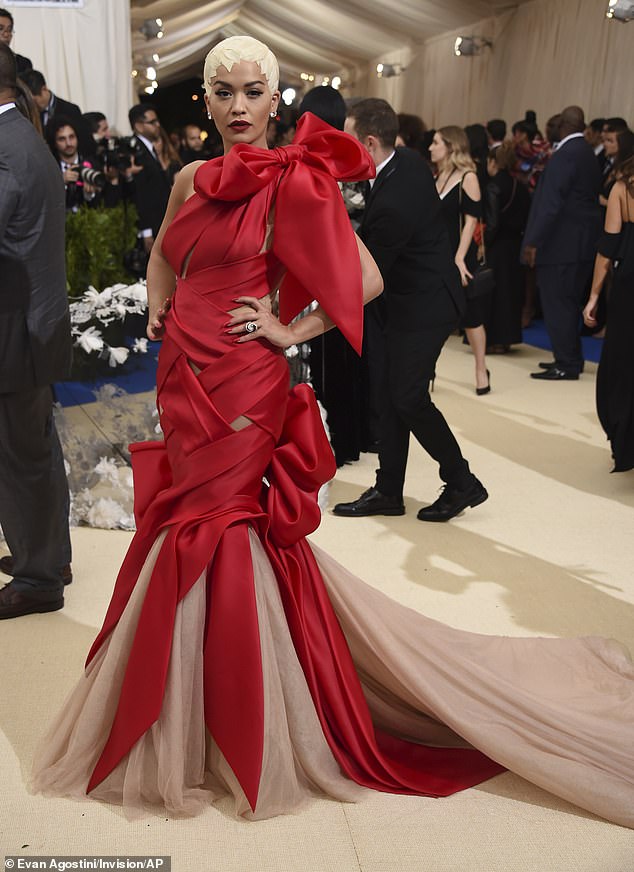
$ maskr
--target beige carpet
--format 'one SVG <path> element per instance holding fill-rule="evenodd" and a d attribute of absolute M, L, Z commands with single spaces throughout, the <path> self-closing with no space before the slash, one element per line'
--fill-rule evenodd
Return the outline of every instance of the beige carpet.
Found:
<path fill-rule="evenodd" d="M 540 383 L 527 378 L 545 353 L 522 346 L 508 356 L 490 358 L 493 393 L 479 399 L 472 390 L 472 358 L 454 337 L 440 360 L 434 398 L 454 428 L 473 469 L 490 490 L 490 501 L 443 526 L 418 523 L 416 509 L 435 498 L 439 483 L 435 466 L 417 445 L 412 445 L 406 487 L 407 514 L 404 518 L 337 519 L 328 512 L 313 539 L 359 576 L 429 616 L 478 632 L 518 635 L 600 634 L 618 638 L 634 650 L 634 473 L 610 475 L 610 455 L 594 414 L 594 366 L 590 364 L 580 382 Z M 0 653 L 3 675 L 0 693 L 0 759 L 2 763 L 0 842 L 6 854 L 171 855 L 175 872 L 464 872 L 633 872 L 634 832 L 603 822 L 508 773 L 446 800 L 371 794 L 354 806 L 319 799 L 296 815 L 253 824 L 233 820 L 223 804 L 190 821 L 151 817 L 128 823 L 113 806 L 31 797 L 24 788 L 33 748 L 44 723 L 75 680 L 107 604 L 115 574 L 131 535 L 82 528 L 73 531 L 75 577 L 63 612 L 3 622 L 0 626 Z M 361 462 L 341 468 L 330 491 L 330 502 L 353 498 L 372 482 L 376 456 L 363 454 Z"/>

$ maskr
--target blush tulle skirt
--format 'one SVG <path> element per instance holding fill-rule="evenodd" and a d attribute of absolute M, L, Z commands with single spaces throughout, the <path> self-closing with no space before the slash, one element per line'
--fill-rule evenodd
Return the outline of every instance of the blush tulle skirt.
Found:
<path fill-rule="evenodd" d="M 634 668 L 626 650 L 616 642 L 599 638 L 559 639 L 484 636 L 451 628 L 400 605 L 353 576 L 315 545 L 311 546 L 358 672 L 374 723 L 393 735 L 437 747 L 475 747 L 510 770 L 554 794 L 623 826 L 634 827 Z M 213 801 L 230 793 L 235 800 L 235 813 L 255 820 L 298 810 L 309 797 L 322 794 L 341 801 L 358 801 L 366 790 L 344 776 L 327 743 L 291 639 L 275 575 L 255 531 L 250 532 L 264 681 L 264 752 L 257 806 L 252 811 L 239 783 L 206 729 L 203 707 L 203 635 L 208 606 L 204 574 L 178 605 L 161 716 L 89 797 L 122 805 L 131 817 L 146 807 L 161 806 L 173 816 L 196 814 Z M 45 794 L 85 799 L 88 781 L 110 732 L 123 673 L 154 562 L 164 536 L 152 548 L 121 620 L 97 653 L 40 744 L 34 763 L 32 788 Z"/>

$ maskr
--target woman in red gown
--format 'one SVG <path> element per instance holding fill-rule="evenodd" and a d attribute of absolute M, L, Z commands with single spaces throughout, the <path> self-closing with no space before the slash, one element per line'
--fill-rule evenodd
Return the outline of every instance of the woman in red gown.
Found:
<path fill-rule="evenodd" d="M 206 102 L 225 144 L 225 157 L 189 165 L 180 172 L 148 268 L 149 336 L 163 339 L 156 388 L 164 442 L 133 445 L 137 531 L 123 564 L 102 629 L 91 650 L 84 674 L 40 746 L 34 765 L 33 787 L 51 795 L 89 796 L 131 808 L 160 803 L 172 814 L 192 814 L 219 795 L 234 794 L 237 814 L 258 818 L 293 810 L 309 795 L 322 792 L 341 800 L 355 800 L 363 787 L 389 792 L 444 796 L 510 769 L 569 800 L 621 824 L 634 827 L 634 669 L 619 644 L 596 638 L 570 640 L 498 638 L 454 630 L 401 606 L 356 579 L 305 538 L 319 523 L 316 492 L 336 471 L 311 388 L 301 384 L 289 392 L 284 347 L 313 338 L 336 323 L 358 351 L 362 339 L 362 304 L 381 291 L 381 280 L 373 260 L 352 232 L 335 180 L 360 180 L 374 174 L 363 145 L 308 114 L 300 120 L 293 146 L 266 151 L 266 120 L 278 108 L 277 65 L 268 48 L 247 37 L 232 37 L 211 51 L 205 66 Z M 315 299 L 320 307 L 290 326 L 292 317 Z M 279 319 L 272 313 L 271 300 L 279 287 Z"/>

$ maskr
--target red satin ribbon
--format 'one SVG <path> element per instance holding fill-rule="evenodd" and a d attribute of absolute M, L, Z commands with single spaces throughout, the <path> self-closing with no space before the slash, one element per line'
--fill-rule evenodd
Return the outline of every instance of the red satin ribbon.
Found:
<path fill-rule="evenodd" d="M 286 267 L 287 272 L 280 288 L 280 318 L 286 324 L 314 300 L 318 301 L 356 350 L 361 354 L 362 336 L 362 281 L 357 244 L 336 181 L 352 181 L 375 177 L 375 168 L 369 154 L 356 139 L 327 125 L 309 112 L 299 119 L 293 145 L 269 150 L 238 144 L 225 156 L 205 163 L 195 174 L 195 190 L 201 197 L 223 201 L 240 201 L 267 187 L 276 185 L 273 251 Z"/>

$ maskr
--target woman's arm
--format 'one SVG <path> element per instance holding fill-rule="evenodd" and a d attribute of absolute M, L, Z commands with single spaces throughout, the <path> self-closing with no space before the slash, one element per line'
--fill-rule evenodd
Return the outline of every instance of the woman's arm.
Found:
<path fill-rule="evenodd" d="M 465 263 L 465 259 L 471 243 L 478 221 L 477 217 L 467 214 L 464 219 L 464 223 L 460 238 L 458 249 L 455 256 L 455 262 L 460 272 L 462 284 L 466 286 L 469 279 L 474 278 L 468 270 Z M 479 202 L 481 198 L 479 183 L 475 172 L 469 172 L 464 177 L 462 184 L 463 191 L 475 202 Z"/>
<path fill-rule="evenodd" d="M 589 327 L 593 327 L 597 325 L 596 313 L 598 302 L 605 280 L 610 268 L 611 259 L 599 252 L 596 256 L 590 294 L 583 312 L 584 323 Z M 620 233 L 622 228 L 622 216 L 621 193 L 624 188 L 623 183 L 617 183 L 612 189 L 608 199 L 604 231 L 606 233 L 615 235 Z"/>
<path fill-rule="evenodd" d="M 237 341 L 244 342 L 265 338 L 274 345 L 284 348 L 307 341 L 326 332 L 335 326 L 321 306 L 289 325 L 283 325 L 271 312 L 267 303 L 252 297 L 238 297 L 235 301 L 250 306 L 253 311 L 236 313 L 227 324 L 228 332 L 241 335 Z M 376 264 L 365 245 L 355 234 L 360 259 L 364 305 L 379 295 L 383 289 L 383 280 Z M 249 321 L 254 321 L 258 326 L 257 332 L 244 334 L 244 324 Z"/>
<path fill-rule="evenodd" d="M 150 340 L 157 340 L 161 338 L 164 331 L 163 323 L 176 283 L 175 273 L 162 252 L 161 248 L 164 236 L 172 220 L 185 201 L 194 193 L 193 182 L 194 174 L 203 161 L 196 161 L 188 165 L 178 173 L 170 195 L 165 215 L 151 252 L 147 272 L 148 318 L 147 334 Z"/>

